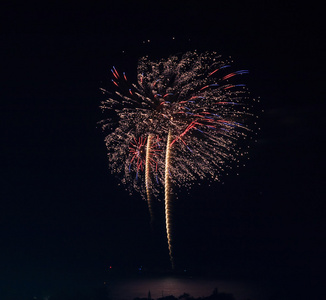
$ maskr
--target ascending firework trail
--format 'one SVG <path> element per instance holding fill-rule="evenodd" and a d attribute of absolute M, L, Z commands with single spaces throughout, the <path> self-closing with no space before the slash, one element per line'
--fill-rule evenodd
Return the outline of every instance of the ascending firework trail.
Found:
<path fill-rule="evenodd" d="M 145 169 L 145 181 L 147 200 L 150 215 L 151 223 L 152 225 L 154 218 L 152 203 L 151 191 L 150 184 L 150 180 L 151 162 L 152 157 L 151 148 L 152 138 L 152 134 L 149 134 L 147 140 L 146 152 Z"/>
<path fill-rule="evenodd" d="M 165 212 L 166 226 L 166 230 L 168 242 L 169 253 L 172 269 L 174 269 L 174 261 L 172 249 L 172 241 L 171 214 L 172 210 L 171 195 L 171 188 L 170 171 L 170 167 L 171 145 L 171 134 L 169 130 L 166 147 L 165 164 Z"/>
<path fill-rule="evenodd" d="M 188 188 L 198 179 L 219 180 L 222 172 L 240 162 L 238 157 L 247 154 L 244 148 L 247 135 L 251 131 L 246 125 L 248 117 L 251 117 L 248 91 L 244 84 L 236 79 L 244 74 L 248 74 L 247 70 L 232 70 L 231 61 L 224 60 L 214 52 L 198 54 L 197 52 L 188 52 L 180 56 L 173 56 L 153 62 L 146 57 L 141 58 L 138 65 L 138 80 L 136 84 L 129 83 L 125 73 L 120 73 L 113 67 L 112 72 L 113 76 L 112 83 L 117 87 L 115 94 L 103 91 L 109 95 L 108 99 L 102 102 L 102 110 L 110 110 L 109 117 L 102 121 L 102 128 L 108 133 L 105 139 L 111 171 L 119 175 L 129 192 L 136 190 L 147 200 L 151 218 L 153 218 L 152 201 L 153 196 L 157 197 L 163 186 L 165 187 L 165 203 L 166 225 L 170 257 L 173 268 L 174 264 L 171 237 L 171 185 Z M 173 147 L 173 163 L 170 163 L 170 153 Z"/>

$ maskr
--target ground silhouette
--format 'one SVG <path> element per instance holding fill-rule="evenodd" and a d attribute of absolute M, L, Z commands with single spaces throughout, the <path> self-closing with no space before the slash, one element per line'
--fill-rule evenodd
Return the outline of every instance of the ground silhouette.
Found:
<path fill-rule="evenodd" d="M 210 296 L 204 297 L 200 297 L 196 298 L 186 293 L 183 294 L 178 297 L 176 297 L 172 295 L 167 296 L 158 298 L 156 300 L 232 300 L 236 300 L 232 294 L 224 293 L 219 293 L 217 288 L 215 288 Z M 155 299 L 150 298 L 150 292 L 147 298 L 140 298 L 138 297 L 133 299 L 136 300 L 155 300 Z"/>

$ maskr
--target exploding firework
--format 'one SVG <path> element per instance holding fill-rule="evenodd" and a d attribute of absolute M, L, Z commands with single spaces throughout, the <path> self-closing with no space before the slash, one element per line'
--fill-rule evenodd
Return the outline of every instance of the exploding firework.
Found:
<path fill-rule="evenodd" d="M 147 199 L 151 215 L 151 195 L 157 195 L 163 185 L 165 187 L 166 223 L 171 262 L 173 266 L 171 239 L 171 208 L 170 185 L 188 187 L 198 179 L 219 180 L 222 172 L 235 163 L 239 164 L 239 157 L 246 154 L 243 143 L 250 131 L 246 124 L 247 119 L 251 116 L 248 92 L 244 84 L 237 80 L 238 75 L 247 74 L 247 70 L 232 70 L 231 61 L 224 60 L 214 52 L 208 53 L 187 52 L 181 56 L 173 56 L 153 62 L 147 56 L 139 60 L 137 84 L 130 84 L 124 72 L 121 74 L 113 67 L 112 71 L 113 77 L 112 81 L 118 90 L 102 103 L 102 109 L 111 111 L 111 118 L 102 121 L 103 128 L 108 134 L 105 139 L 111 168 L 114 173 L 123 174 L 123 181 L 129 190 L 137 190 Z M 173 156 L 169 155 L 173 149 Z"/>

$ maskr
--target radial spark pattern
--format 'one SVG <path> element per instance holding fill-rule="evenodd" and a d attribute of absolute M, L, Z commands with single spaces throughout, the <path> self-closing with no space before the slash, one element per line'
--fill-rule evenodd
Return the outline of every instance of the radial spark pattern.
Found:
<path fill-rule="evenodd" d="M 124 173 L 123 182 L 132 183 L 127 187 L 140 191 L 147 200 L 151 217 L 153 221 L 152 194 L 160 190 L 160 184 L 164 185 L 166 229 L 171 265 L 174 269 L 172 217 L 172 186 L 178 185 L 187 187 L 198 178 L 202 179 L 219 180 L 221 171 L 235 163 L 239 163 L 238 156 L 247 153 L 241 149 L 242 142 L 250 131 L 244 123 L 250 115 L 248 101 L 248 92 L 242 83 L 237 83 L 234 76 L 246 74 L 247 70 L 232 71 L 230 62 L 224 61 L 215 53 L 198 54 L 194 52 L 188 52 L 180 57 L 174 56 L 156 61 L 151 61 L 146 57 L 141 59 L 138 66 L 138 84 L 130 84 L 125 74 L 120 75 L 115 68 L 111 69 L 114 78 L 113 83 L 118 89 L 114 96 L 103 102 L 102 108 L 111 110 L 113 118 L 103 121 L 103 129 L 111 129 L 105 139 L 112 172 Z"/>
<path fill-rule="evenodd" d="M 102 109 L 111 111 L 111 118 L 102 121 L 103 129 L 107 132 L 106 141 L 110 166 L 114 173 L 123 174 L 123 181 L 131 192 L 135 189 L 141 192 L 145 199 L 149 189 L 154 193 L 159 191 L 164 183 L 165 174 L 164 167 L 168 131 L 171 135 L 171 145 L 174 154 L 170 166 L 170 179 L 174 185 L 190 186 L 197 179 L 219 180 L 221 172 L 238 161 L 239 157 L 246 154 L 243 141 L 250 130 L 246 125 L 246 120 L 250 114 L 250 104 L 247 89 L 239 79 L 248 70 L 232 70 L 231 61 L 221 59 L 215 52 L 199 54 L 195 52 L 188 52 L 180 56 L 174 56 L 156 61 L 151 61 L 147 56 L 140 59 L 138 67 L 138 78 L 137 83 L 131 84 L 124 73 L 120 73 L 113 67 L 112 71 L 113 77 L 112 81 L 116 88 L 115 94 L 106 93 L 110 95 L 108 99 L 102 103 Z M 149 136 L 155 137 L 149 148 L 152 154 L 147 156 L 151 158 L 151 169 L 146 172 L 148 177 L 145 181 L 146 150 L 147 146 L 146 142 Z"/>

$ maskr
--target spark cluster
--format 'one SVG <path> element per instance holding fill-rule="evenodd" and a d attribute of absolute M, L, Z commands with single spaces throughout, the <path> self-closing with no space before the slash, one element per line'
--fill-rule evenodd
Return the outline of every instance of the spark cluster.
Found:
<path fill-rule="evenodd" d="M 130 83 L 125 73 L 119 73 L 114 66 L 111 71 L 113 76 L 112 83 L 117 87 L 114 94 L 102 90 L 110 97 L 102 102 L 101 108 L 109 113 L 110 117 L 101 122 L 103 130 L 107 133 L 105 140 L 108 151 L 109 164 L 112 172 L 118 174 L 122 179 L 129 191 L 138 190 L 145 198 L 149 188 L 154 194 L 159 192 L 164 185 L 165 177 L 165 158 L 168 147 L 173 152 L 169 168 L 169 177 L 173 185 L 190 187 L 192 183 L 199 179 L 219 180 L 225 169 L 239 162 L 239 157 L 245 155 L 247 146 L 244 141 L 251 131 L 246 124 L 248 119 L 252 116 L 250 111 L 251 105 L 248 91 L 244 84 L 239 80 L 248 70 L 233 70 L 232 61 L 223 59 L 215 52 L 198 53 L 195 51 L 154 61 L 145 56 L 139 60 L 137 72 L 137 83 Z M 150 158 L 149 169 L 145 170 L 146 157 Z M 151 155 L 146 155 L 147 151 L 151 151 Z M 152 142 L 147 143 L 149 136 Z M 145 174 L 150 177 L 145 180 Z M 168 143 L 168 136 L 172 140 Z"/>

